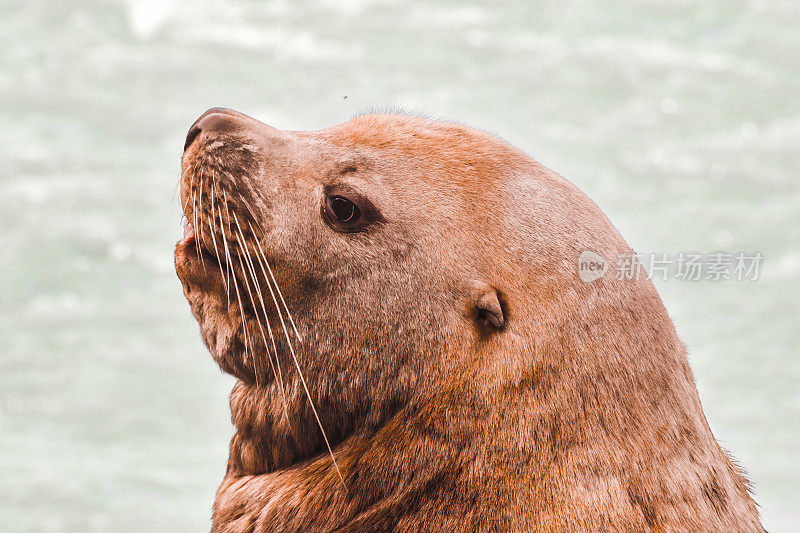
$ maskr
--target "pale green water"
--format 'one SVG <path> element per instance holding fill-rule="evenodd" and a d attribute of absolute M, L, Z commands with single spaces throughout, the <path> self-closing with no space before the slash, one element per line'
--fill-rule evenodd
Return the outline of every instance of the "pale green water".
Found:
<path fill-rule="evenodd" d="M 80 1 L 59 1 L 0 2 L 0 333 L 4 348 L 0 355 L 0 531 L 207 531 L 214 491 L 223 474 L 230 434 L 226 397 L 232 380 L 220 374 L 202 345 L 172 268 L 172 248 L 180 233 L 175 185 L 184 134 L 194 118 L 211 105 L 231 106 L 284 129 L 320 128 L 375 105 L 400 104 L 477 125 L 511 140 L 585 189 L 606 211 L 632 245 L 640 251 L 761 251 L 765 257 L 763 277 L 757 282 L 658 282 L 659 289 L 687 346 L 709 420 L 719 439 L 749 471 L 767 528 L 772 532 L 800 530 L 800 282 L 800 154 L 800 5 L 792 1 L 579 1 L 458 3 L 330 0 L 321 2 Z"/>

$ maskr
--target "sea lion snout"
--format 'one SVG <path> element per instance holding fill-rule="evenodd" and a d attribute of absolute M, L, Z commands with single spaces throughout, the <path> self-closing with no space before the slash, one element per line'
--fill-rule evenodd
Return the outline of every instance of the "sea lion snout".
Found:
<path fill-rule="evenodd" d="M 238 237 L 251 234 L 248 224 L 261 228 L 265 223 L 274 199 L 277 195 L 278 180 L 269 178 L 282 175 L 272 169 L 284 154 L 283 147 L 288 134 L 237 111 L 215 106 L 199 116 L 188 130 L 182 161 L 181 200 L 187 220 L 193 222 L 201 249 L 216 254 L 213 239 L 222 239 L 221 231 L 227 232 L 225 237 L 235 243 Z M 220 215 L 226 217 L 233 211 L 236 217 L 231 217 L 232 229 L 221 222 Z M 226 242 L 216 242 L 216 249 Z M 218 208 L 224 208 L 224 214 L 220 212 Z"/>
<path fill-rule="evenodd" d="M 274 128 L 243 113 L 227 108 L 215 107 L 207 110 L 197 118 L 188 131 L 184 146 L 184 152 L 190 147 L 201 134 L 206 134 L 209 140 L 213 140 L 217 135 L 224 134 L 234 135 L 239 134 L 245 137 L 251 138 L 255 136 L 264 137 L 281 137 L 281 130 Z"/>
<path fill-rule="evenodd" d="M 244 115 L 230 109 L 218 107 L 214 107 L 203 113 L 192 125 L 188 131 L 184 146 L 184 152 L 188 149 L 201 133 L 205 133 L 211 137 L 219 133 L 233 133 L 242 128 Z"/>

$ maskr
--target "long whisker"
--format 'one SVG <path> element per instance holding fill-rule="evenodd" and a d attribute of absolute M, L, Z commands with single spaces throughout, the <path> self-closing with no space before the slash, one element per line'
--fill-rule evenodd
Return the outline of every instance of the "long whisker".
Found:
<path fill-rule="evenodd" d="M 280 362 L 278 357 L 277 348 L 271 325 L 264 300 L 263 295 L 249 250 L 236 214 L 234 212 L 233 216 L 236 223 L 241 241 L 245 243 L 245 250 L 241 250 L 247 259 L 251 275 L 257 290 L 257 291 L 266 322 L 278 370 L 278 380 L 281 390 L 285 402 L 285 396 L 283 389 L 282 373 L 280 367 Z M 285 403 L 287 419 L 288 417 L 288 405 Z"/>
<path fill-rule="evenodd" d="M 244 312 L 241 299 L 239 294 L 238 285 L 236 278 L 235 268 L 232 263 L 231 256 L 226 242 L 225 244 L 226 248 L 227 264 L 229 264 L 233 270 L 232 278 L 234 282 L 234 286 L 236 290 L 237 298 L 242 314 L 242 322 L 245 333 L 246 340 L 248 339 L 247 330 L 245 324 Z M 228 203 L 227 195 L 224 189 L 223 190 L 224 201 L 228 223 L 228 228 L 230 228 L 230 222 L 231 218 Z M 245 344 L 245 361 L 249 360 L 248 359 L 247 341 Z M 225 230 L 223 225 L 222 232 L 223 238 L 225 238 Z"/>
<path fill-rule="evenodd" d="M 222 275 L 222 263 L 220 258 L 216 240 L 214 234 L 214 228 L 212 222 L 214 219 L 212 209 L 212 214 L 211 221 L 207 221 L 215 253 L 220 271 L 220 276 L 227 296 L 229 291 L 224 275 Z"/>
<path fill-rule="evenodd" d="M 302 342 L 302 337 L 299 333 L 287 304 L 286 303 L 279 286 L 274 276 L 265 254 L 258 238 L 255 239 L 255 240 L 265 264 L 269 273 L 269 276 L 276 290 L 291 324 L 293 330 L 299 342 Z M 255 235 L 253 231 L 252 225 L 250 225 L 251 232 Z"/>
<path fill-rule="evenodd" d="M 248 331 L 246 325 L 246 321 L 243 306 L 235 276 L 234 277 L 234 285 L 240 310 L 242 326 L 244 334 L 245 355 L 244 359 L 246 364 L 250 362 L 249 346 L 250 344 Z"/>
<path fill-rule="evenodd" d="M 212 174 L 211 202 L 210 200 L 211 221 L 209 224 L 209 230 L 220 270 L 220 275 L 226 294 L 228 306 L 230 306 L 229 279 L 226 281 L 226 276 L 222 272 L 222 262 L 217 245 L 214 228 L 216 223 L 215 218 L 215 197 L 216 181 L 214 176 Z M 226 272 L 228 267 L 226 262 Z"/>
<path fill-rule="evenodd" d="M 187 167 L 189 167 L 191 164 L 182 158 L 180 166 L 181 171 L 180 174 L 181 179 L 175 185 L 171 199 L 174 200 L 176 195 L 178 195 L 181 187 L 182 179 L 185 176 Z M 179 196 L 180 201 L 183 208 L 185 208 L 184 201 L 183 203 L 183 198 Z"/>
<path fill-rule="evenodd" d="M 245 198 L 241 198 L 242 202 L 246 208 L 252 220 L 258 220 L 258 219 L 255 215 L 253 210 Z"/>
<path fill-rule="evenodd" d="M 281 386 L 282 392 L 285 398 L 282 374 L 282 371 L 278 354 L 276 342 L 273 333 L 269 316 L 266 310 L 266 305 L 262 297 L 262 291 L 258 282 L 258 278 L 255 272 L 255 266 L 251 256 L 248 252 L 247 257 L 252 269 L 252 275 L 254 280 L 258 287 L 258 292 L 261 305 L 265 316 L 273 351 L 278 372 L 278 381 Z M 262 273 L 264 273 L 264 279 L 268 286 L 270 291 L 272 290 L 261 259 L 257 253 L 255 253 L 256 259 L 258 260 Z M 238 223 L 237 218 L 237 226 L 239 226 L 239 233 L 242 235 L 241 227 Z M 288 420 L 288 406 L 286 406 L 287 410 L 286 412 Z M 249 253 L 249 246 L 247 248 Z M 276 308 L 279 313 L 280 311 Z"/>
<path fill-rule="evenodd" d="M 190 163 L 187 163 L 185 168 L 182 169 L 181 181 L 188 171 L 190 173 L 193 165 Z M 186 203 L 181 195 L 179 196 L 180 200 L 182 209 L 182 216 L 186 218 Z M 180 187 L 181 183 L 180 182 L 175 186 L 177 191 Z M 188 194 L 187 199 L 188 201 Z"/>
<path fill-rule="evenodd" d="M 254 283 L 268 329 L 276 361 L 279 366 L 277 350 L 268 315 L 265 306 L 260 285 L 258 282 L 254 267 L 248 251 L 250 251 L 246 244 L 242 246 L 245 241 L 240 226 L 239 228 L 239 234 L 241 238 L 239 245 L 241 252 L 239 259 L 241 264 L 243 255 L 246 258 L 251 277 Z M 274 375 L 278 383 L 284 406 L 284 411 L 288 420 L 288 405 L 279 369 L 277 374 L 272 359 L 272 354 L 270 353 L 263 327 L 256 310 L 256 318 L 260 329 L 263 342 L 268 355 L 268 359 Z M 251 300 L 254 309 L 257 309 L 248 283 L 247 287 Z M 234 212 L 234 220 L 236 216 Z M 239 227 L 237 219 L 237 227 Z M 244 271 L 244 265 L 242 267 Z"/>
<path fill-rule="evenodd" d="M 201 166 L 200 172 L 199 183 L 198 206 L 199 208 L 197 213 L 198 225 L 194 227 L 197 232 L 197 245 L 198 253 L 202 242 L 203 229 L 202 226 L 202 218 L 203 202 L 202 198 L 203 194 L 203 169 Z M 203 254 L 199 253 L 200 260 L 203 267 L 205 269 Z"/>
<path fill-rule="evenodd" d="M 281 370 L 281 362 L 278 356 L 278 348 L 275 342 L 275 338 L 272 333 L 272 327 L 269 318 L 264 300 L 261 296 L 262 292 L 259 284 L 258 294 L 261 301 L 261 309 L 263 310 L 267 325 L 267 329 L 269 332 L 269 337 L 272 344 L 272 350 L 275 355 L 275 363 L 278 368 L 278 383 L 280 383 L 283 389 L 283 374 Z M 255 255 L 261 269 L 264 274 L 264 279 L 271 292 L 273 288 L 269 286 L 269 280 L 266 276 L 266 271 L 260 256 L 256 253 Z M 258 285 L 258 277 L 255 272 L 255 266 L 252 258 L 248 252 L 247 258 L 253 268 L 253 278 Z M 241 235 L 241 225 L 239 228 L 239 232 Z M 287 409 L 287 419 L 289 414 Z"/>
<path fill-rule="evenodd" d="M 230 225 L 231 217 L 229 209 L 227 194 L 224 187 L 222 191 L 223 193 L 224 205 L 228 222 L 228 227 L 230 230 Z M 224 232 L 223 230 L 223 234 L 224 236 Z M 220 211 L 221 213 L 221 208 Z"/>
<path fill-rule="evenodd" d="M 221 207 L 218 211 L 218 217 L 220 221 L 220 227 L 223 246 L 227 254 L 228 247 L 227 240 L 222 217 L 222 212 Z M 230 286 L 230 271 L 231 267 L 230 262 L 226 260 L 226 269 L 227 285 Z M 230 307 L 230 296 L 228 296 L 228 304 Z"/>
<path fill-rule="evenodd" d="M 273 335 L 270 320 L 265 308 L 265 304 L 262 298 L 261 302 L 263 311 L 264 311 L 272 345 L 275 356 L 276 365 L 278 369 L 278 378 L 280 383 L 282 383 L 282 374 L 279 356 L 278 358 L 277 347 Z M 271 292 L 272 290 L 269 280 L 266 276 L 264 265 L 258 253 L 254 253 L 257 259 L 262 272 L 265 276 L 264 279 Z M 253 264 L 252 260 L 248 254 L 251 265 Z M 254 279 L 258 279 L 257 278 L 254 273 Z M 261 294 L 260 289 L 258 294 Z M 255 267 L 253 267 L 254 271 Z"/>
<path fill-rule="evenodd" d="M 280 310 L 273 294 L 272 284 L 274 285 L 282 302 L 299 342 L 302 342 L 302 339 L 298 332 L 288 308 L 283 298 L 282 294 L 274 277 L 271 272 L 271 269 L 267 261 L 257 233 L 253 230 L 253 226 L 248 219 L 248 227 L 255 238 L 256 244 L 260 253 L 255 254 L 262 272 L 264 276 L 274 302 L 276 311 L 283 322 Z M 265 263 L 272 279 L 272 283 L 267 276 L 267 271 L 265 268 Z M 276 352 L 276 362 L 278 362 L 278 369 L 280 373 L 280 363 Z M 236 218 L 237 225 L 241 235 L 241 226 Z M 285 331 L 285 325 L 283 325 Z M 263 229 L 261 233 L 263 234 Z"/>
<path fill-rule="evenodd" d="M 249 362 L 249 350 L 248 352 L 249 337 L 245 322 L 245 316 L 241 298 L 235 273 L 234 271 L 233 279 L 235 291 L 241 314 L 242 325 L 244 333 L 245 355 L 245 363 Z M 228 248 L 227 241 L 224 242 L 226 258 L 226 263 L 230 266 L 232 261 L 230 252 Z M 221 216 L 221 211 L 220 213 L 220 221 L 223 228 L 222 231 L 223 239 L 225 239 L 225 234 L 224 227 Z"/>
<path fill-rule="evenodd" d="M 197 210 L 196 193 L 194 187 L 195 173 L 193 172 L 191 176 L 190 188 L 189 189 L 192 194 L 192 205 L 193 227 L 197 229 Z M 200 250 L 199 246 L 195 246 L 196 251 L 198 259 L 200 259 Z"/>
<path fill-rule="evenodd" d="M 330 443 L 310 394 L 308 386 L 299 364 L 290 336 L 271 283 L 270 284 L 265 271 L 264 273 L 265 277 L 268 281 L 269 290 L 284 332 L 288 347 L 302 384 L 303 386 L 313 413 L 320 429 L 324 440 L 332 460 L 333 465 L 341 482 L 344 486 L 344 480 L 335 458 Z M 234 219 L 238 222 L 234 212 Z M 264 255 L 264 260 L 266 263 L 266 258 Z"/>
<path fill-rule="evenodd" d="M 244 252 L 242 249 L 242 254 L 238 255 L 238 259 L 243 273 L 243 278 L 244 284 L 250 299 L 250 303 L 255 311 L 256 308 L 253 296 L 248 279 L 247 272 L 242 257 Z M 256 355 L 254 346 L 252 346 L 253 366 L 255 376 L 255 380 L 257 387 L 259 384 L 259 376 L 261 372 L 259 361 Z M 266 347 L 266 340 L 261 322 L 257 312 L 255 312 L 256 321 L 261 331 L 262 338 Z M 242 248 L 241 242 L 238 242 L 240 250 Z M 272 361 L 270 357 L 270 365 Z"/>

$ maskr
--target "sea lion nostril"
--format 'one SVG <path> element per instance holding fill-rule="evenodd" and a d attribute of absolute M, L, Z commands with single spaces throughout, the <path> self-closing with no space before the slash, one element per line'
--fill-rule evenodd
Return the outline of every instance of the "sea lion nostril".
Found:
<path fill-rule="evenodd" d="M 202 131 L 210 131 L 208 126 L 212 126 L 215 122 L 215 118 L 218 119 L 224 116 L 231 116 L 235 113 L 228 109 L 220 107 L 214 107 L 205 111 L 191 126 L 187 135 L 184 146 L 184 151 L 188 148 Z M 212 120 L 203 120 L 213 115 Z M 201 126 L 205 123 L 205 126 Z"/>
<path fill-rule="evenodd" d="M 194 124 L 190 129 L 187 135 L 184 146 L 184 152 L 187 149 L 201 132 L 202 131 L 200 127 Z"/>

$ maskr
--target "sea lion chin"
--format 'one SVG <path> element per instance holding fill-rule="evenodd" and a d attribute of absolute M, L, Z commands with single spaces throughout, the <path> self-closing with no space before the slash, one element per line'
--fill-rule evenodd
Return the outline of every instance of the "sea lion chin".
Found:
<path fill-rule="evenodd" d="M 188 131 L 182 164 L 181 201 L 188 224 L 175 250 L 176 269 L 205 344 L 220 367 L 238 379 L 230 398 L 234 433 L 227 470 L 214 504 L 213 531 L 608 531 L 613 530 L 762 531 L 746 479 L 715 440 L 706 421 L 681 342 L 650 280 L 599 276 L 586 283 L 576 272 L 577 259 L 586 249 L 603 258 L 632 252 L 599 208 L 568 181 L 492 135 L 460 125 L 403 115 L 364 115 L 320 132 L 281 131 L 235 111 L 215 107 L 202 115 Z"/>

